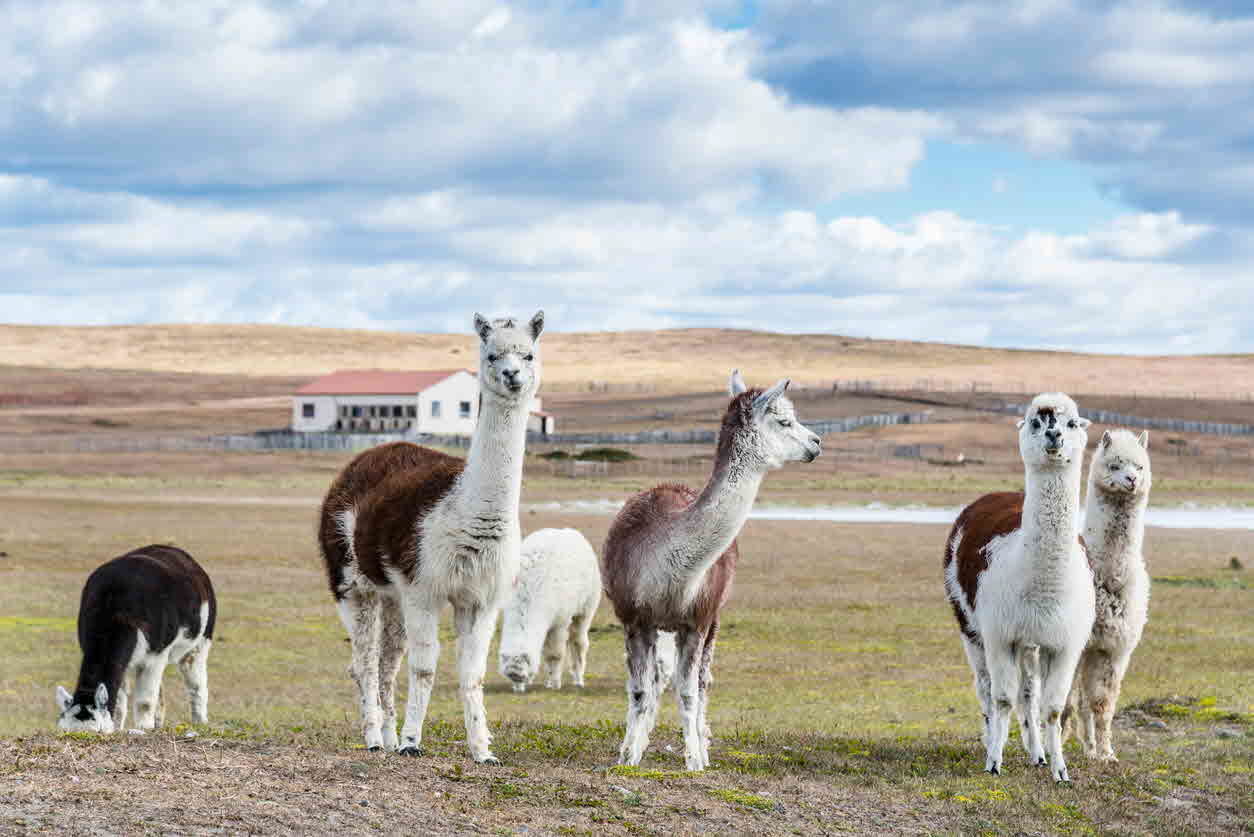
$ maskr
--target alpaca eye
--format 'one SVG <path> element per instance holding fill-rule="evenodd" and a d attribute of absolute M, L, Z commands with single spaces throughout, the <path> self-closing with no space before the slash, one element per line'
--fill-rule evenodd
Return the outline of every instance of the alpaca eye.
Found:
<path fill-rule="evenodd" d="M 1069 429 L 1075 429 L 1079 426 L 1075 420 L 1070 420 L 1067 425 Z"/>
<path fill-rule="evenodd" d="M 1037 419 L 1033 419 L 1031 422 L 1031 427 L 1033 431 L 1039 430 L 1041 426 L 1041 422 Z"/>
<path fill-rule="evenodd" d="M 1114 471 L 1118 470 L 1119 466 L 1117 463 L 1112 462 L 1108 466 L 1109 470 Z"/>
<path fill-rule="evenodd" d="M 782 427 L 791 427 L 794 423 L 790 420 L 786 419 L 779 419 L 778 422 Z"/>
<path fill-rule="evenodd" d="M 498 359 L 496 355 L 489 354 L 487 357 L 488 364 L 494 364 Z"/>
<path fill-rule="evenodd" d="M 534 359 L 534 355 L 532 354 L 528 354 L 524 356 L 524 360 L 528 362 L 532 362 Z"/>

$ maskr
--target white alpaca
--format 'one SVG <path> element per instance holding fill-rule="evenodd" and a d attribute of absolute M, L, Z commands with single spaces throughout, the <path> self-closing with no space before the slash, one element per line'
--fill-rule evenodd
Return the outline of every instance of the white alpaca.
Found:
<path fill-rule="evenodd" d="M 1062 393 L 1038 394 L 1019 423 L 1019 448 L 1025 467 L 1025 493 L 988 494 L 968 506 L 958 517 L 948 538 L 945 560 L 945 586 L 958 621 L 984 716 L 985 770 L 1000 774 L 1012 708 L 1019 708 L 1026 746 L 1035 763 L 1044 765 L 1046 748 L 1055 781 L 1069 781 L 1062 750 L 1061 719 L 1077 662 L 1092 629 L 1094 605 L 1092 577 L 1079 537 L 1077 521 L 1087 420 L 1080 418 L 1074 401 Z M 1043 747 L 1037 710 L 1044 711 L 1046 728 Z"/>
<path fill-rule="evenodd" d="M 1143 555 L 1144 517 L 1152 481 L 1147 432 L 1137 436 L 1125 429 L 1104 432 L 1090 466 L 1084 533 L 1096 593 L 1096 617 L 1091 636 L 1079 662 L 1072 691 L 1067 721 L 1078 721 L 1078 735 L 1088 756 L 1105 761 L 1117 761 L 1111 741 L 1111 725 L 1125 672 L 1147 622 L 1150 582 Z"/>
<path fill-rule="evenodd" d="M 499 657 L 501 674 L 513 682 L 515 692 L 523 692 L 535 676 L 543 660 L 545 686 L 560 690 L 563 668 L 569 651 L 572 678 L 576 686 L 583 687 L 590 625 L 601 599 L 601 581 L 597 555 L 584 536 L 574 529 L 540 529 L 523 540 L 521 551 L 521 569 L 511 598 L 503 612 Z"/>
<path fill-rule="evenodd" d="M 466 461 L 410 443 L 393 443 L 365 451 L 346 466 L 329 490 L 322 507 L 319 539 L 331 588 L 352 643 L 352 675 L 358 686 L 364 736 L 367 749 L 394 749 L 405 755 L 418 755 L 439 652 L 438 627 L 441 608 L 451 602 L 458 641 L 459 684 L 469 751 L 476 762 L 495 763 L 484 707 L 483 686 L 489 644 L 499 610 L 518 572 L 521 537 L 518 510 L 529 407 L 540 382 L 538 343 L 544 315 L 538 312 L 527 325 L 508 318 L 489 321 L 476 314 L 475 327 L 480 339 L 480 413 Z M 409 685 L 404 725 L 397 739 L 393 689 L 403 650 L 408 655 Z"/>

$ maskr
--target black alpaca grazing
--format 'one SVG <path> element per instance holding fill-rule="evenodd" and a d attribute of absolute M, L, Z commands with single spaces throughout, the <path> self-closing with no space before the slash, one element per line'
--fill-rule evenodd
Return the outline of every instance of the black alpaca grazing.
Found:
<path fill-rule="evenodd" d="M 56 694 L 61 729 L 110 733 L 124 726 L 127 710 L 127 678 L 133 676 L 137 731 L 150 730 L 162 723 L 161 681 L 167 664 L 177 661 L 185 682 L 195 723 L 207 721 L 207 663 L 216 617 L 216 602 L 210 579 L 198 563 L 180 548 L 152 544 L 111 560 L 92 571 L 83 589 L 78 620 L 78 638 L 83 657 L 74 695 L 58 685 Z"/>

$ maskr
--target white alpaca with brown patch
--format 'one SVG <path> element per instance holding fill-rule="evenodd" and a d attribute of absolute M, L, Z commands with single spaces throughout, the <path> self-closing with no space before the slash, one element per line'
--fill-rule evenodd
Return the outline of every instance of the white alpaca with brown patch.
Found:
<path fill-rule="evenodd" d="M 1132 655 L 1140 641 L 1148 618 L 1150 580 L 1143 554 L 1145 515 L 1152 481 L 1147 432 L 1136 435 L 1124 429 L 1104 432 L 1090 466 L 1084 532 L 1095 589 L 1096 616 L 1092 633 L 1078 665 L 1067 720 L 1078 723 L 1077 733 L 1087 756 L 1104 761 L 1117 761 L 1112 744 L 1111 725 L 1122 683 Z"/>
<path fill-rule="evenodd" d="M 1070 780 L 1062 751 L 1061 720 L 1075 668 L 1092 628 L 1094 601 L 1092 577 L 1079 537 L 1078 524 L 1082 461 L 1089 422 L 1079 416 L 1074 400 L 1058 392 L 1034 397 L 1019 425 L 1019 448 L 1025 468 L 1025 491 L 984 495 L 961 512 L 947 540 L 944 566 L 946 589 L 957 618 L 983 712 L 987 772 L 1000 774 L 1012 709 L 1019 708 L 1026 746 L 1035 762 L 1044 765 L 1046 749 L 1055 781 Z M 1037 709 L 1044 713 L 1045 741 L 1041 743 Z M 1025 684 L 1032 695 L 1039 694 L 1039 699 L 1024 699 Z M 1039 676 L 1039 689 L 1031 684 Z"/>
<path fill-rule="evenodd" d="M 519 569 L 521 536 L 518 509 L 529 408 L 541 378 L 538 339 L 544 324 L 539 311 L 528 324 L 505 318 L 490 321 L 476 314 L 475 326 L 480 342 L 480 413 L 466 460 L 410 443 L 391 443 L 364 452 L 346 466 L 331 486 L 322 506 L 319 539 L 331 589 L 352 643 L 352 675 L 358 687 L 363 732 L 367 749 L 393 749 L 405 755 L 418 755 L 439 652 L 438 628 L 441 609 L 451 603 L 457 640 L 458 674 L 469 753 L 479 763 L 495 763 L 482 695 L 488 649 L 500 606 L 508 595 Z M 397 737 L 393 685 L 404 653 L 408 657 L 409 685 L 404 724 Z"/>
<path fill-rule="evenodd" d="M 514 691 L 523 692 L 538 672 L 542 672 L 546 688 L 561 689 L 564 664 L 569 660 L 573 684 L 583 688 L 587 653 L 589 644 L 588 632 L 601 599 L 601 579 L 596 553 L 583 535 L 576 530 L 549 528 L 530 533 L 521 545 L 521 568 L 510 599 L 503 609 L 499 658 L 501 674 L 512 682 Z"/>

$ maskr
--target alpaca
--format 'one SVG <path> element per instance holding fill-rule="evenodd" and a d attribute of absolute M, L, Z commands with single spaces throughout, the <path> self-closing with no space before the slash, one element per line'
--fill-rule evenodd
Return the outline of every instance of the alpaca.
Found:
<path fill-rule="evenodd" d="M 438 628 L 440 609 L 451 602 L 457 639 L 459 683 L 469 752 L 476 762 L 499 764 L 492 752 L 482 693 L 488 649 L 499 609 L 518 572 L 521 536 L 518 509 L 529 408 L 542 376 L 537 342 L 543 327 L 543 312 L 521 326 L 512 318 L 489 321 L 475 314 L 475 327 L 479 337 L 480 414 L 466 460 L 407 442 L 386 444 L 361 453 L 345 467 L 329 489 L 321 509 L 319 541 L 331 589 L 352 644 L 351 674 L 357 685 L 366 748 L 420 756 L 422 731 L 439 656 Z M 398 739 L 393 687 L 403 651 L 408 655 L 408 692 L 404 724 Z"/>
<path fill-rule="evenodd" d="M 503 613 L 499 656 L 501 674 L 512 681 L 515 692 L 524 692 L 543 662 L 545 683 L 548 688 L 561 689 L 563 667 L 569 652 L 573 684 L 583 688 L 590 625 L 601 599 L 601 581 L 596 553 L 583 535 L 573 529 L 543 529 L 532 533 L 521 544 L 521 568 L 512 596 Z"/>
<path fill-rule="evenodd" d="M 1147 621 L 1150 583 L 1143 556 L 1144 517 L 1152 481 L 1147 432 L 1138 436 L 1125 430 L 1105 431 L 1090 464 L 1084 535 L 1095 586 L 1096 616 L 1091 636 L 1079 662 L 1064 723 L 1064 740 L 1071 722 L 1078 721 L 1078 735 L 1088 756 L 1105 761 L 1117 761 L 1111 742 L 1111 724 L 1124 675 Z"/>
<path fill-rule="evenodd" d="M 683 730 L 686 768 L 701 771 L 709 764 L 709 729 L 706 714 L 711 665 L 718 627 L 718 613 L 728 597 L 738 555 L 736 537 L 748 515 L 765 473 L 790 461 L 813 461 L 820 453 L 820 438 L 797 421 L 793 406 L 784 393 L 789 383 L 785 378 L 768 391 L 748 390 L 737 370 L 730 383 L 732 399 L 723 418 L 712 476 L 699 496 L 684 485 L 664 484 L 630 498 L 610 526 L 601 560 L 604 588 L 625 630 L 628 671 L 626 733 L 620 752 L 621 763 L 638 765 L 655 722 L 660 691 L 657 639 L 659 631 L 673 631 L 675 647 L 674 682 Z"/>
<path fill-rule="evenodd" d="M 1094 605 L 1092 578 L 1077 527 L 1082 461 L 1089 421 L 1080 417 L 1074 401 L 1059 392 L 1034 397 L 1019 425 L 1019 449 L 1025 468 L 1025 491 L 987 494 L 966 507 L 955 521 L 947 542 L 944 563 L 946 590 L 958 623 L 984 717 L 985 770 L 1000 774 L 1012 706 L 1019 711 L 1025 744 L 1034 762 L 1043 765 L 1047 746 L 1052 776 L 1058 782 L 1070 781 L 1063 755 L 1060 721 L 1077 662 L 1092 628 Z M 1038 709 L 1045 710 L 1045 742 L 1042 746 Z"/>
<path fill-rule="evenodd" d="M 124 727 L 128 708 L 127 677 L 133 678 L 136 728 L 130 731 L 140 733 L 163 725 L 161 682 L 167 664 L 177 661 L 186 686 L 194 723 L 207 723 L 207 662 L 216 620 L 216 601 L 210 578 L 190 555 L 174 546 L 150 545 L 117 557 L 96 568 L 89 576 L 82 591 L 77 627 L 83 657 L 76 687 L 72 695 L 59 685 L 55 689 L 61 730 L 111 733 Z"/>

